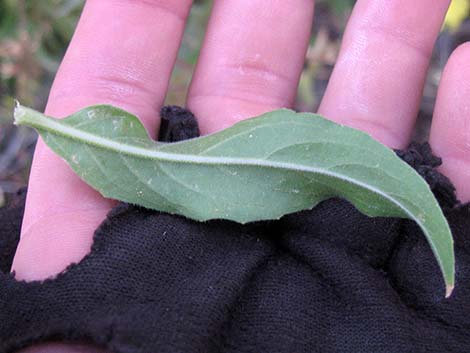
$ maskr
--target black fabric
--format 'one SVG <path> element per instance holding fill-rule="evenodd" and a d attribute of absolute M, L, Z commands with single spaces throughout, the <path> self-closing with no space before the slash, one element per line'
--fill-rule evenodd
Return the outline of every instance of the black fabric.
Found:
<path fill-rule="evenodd" d="M 9 272 L 12 264 L 15 251 L 19 240 L 25 200 L 26 194 L 26 189 L 22 189 L 16 193 L 9 195 L 7 193 L 6 203 L 4 207 L 0 208 L 0 272 Z"/>
<path fill-rule="evenodd" d="M 442 159 L 433 155 L 429 143 L 420 144 L 413 142 L 406 151 L 396 151 L 397 155 L 405 161 L 411 166 L 426 180 L 433 192 L 439 200 L 441 207 L 451 207 L 457 204 L 457 201 L 454 187 L 450 180 L 445 176 L 437 171 L 437 169 L 442 163 Z"/>
<path fill-rule="evenodd" d="M 470 209 L 456 202 L 451 183 L 434 170 L 440 162 L 432 156 L 428 145 L 414 145 L 410 150 L 398 154 L 424 175 L 441 201 L 455 237 L 456 251 L 457 286 L 451 299 L 444 299 L 444 287 L 437 264 L 423 234 L 413 222 L 391 218 L 368 218 L 360 213 L 346 201 L 335 199 L 324 202 L 312 210 L 284 216 L 281 220 L 241 225 L 226 221 L 197 222 L 180 217 L 122 204 L 115 208 L 96 232 L 91 253 L 78 264 L 72 265 L 55 279 L 30 283 L 15 281 L 12 275 L 0 273 L 0 352 L 9 352 L 28 345 L 53 339 L 93 343 L 117 353 L 158 352 L 380 352 L 470 352 Z M 15 227 L 1 229 L 0 239 L 16 238 L 20 223 Z"/>
<path fill-rule="evenodd" d="M 159 132 L 159 140 L 163 142 L 176 142 L 200 136 L 199 127 L 196 118 L 189 110 L 176 106 L 164 106 L 160 112 L 160 120 L 161 122 Z"/>

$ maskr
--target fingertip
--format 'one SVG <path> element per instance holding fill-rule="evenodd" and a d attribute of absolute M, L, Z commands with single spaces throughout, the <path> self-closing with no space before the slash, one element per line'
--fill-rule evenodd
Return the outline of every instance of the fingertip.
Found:
<path fill-rule="evenodd" d="M 470 42 L 467 42 L 460 45 L 455 49 L 450 58 L 446 66 L 446 70 L 450 68 L 453 64 L 460 63 L 464 63 L 466 60 L 468 63 L 468 57 L 465 56 L 470 54 Z"/>

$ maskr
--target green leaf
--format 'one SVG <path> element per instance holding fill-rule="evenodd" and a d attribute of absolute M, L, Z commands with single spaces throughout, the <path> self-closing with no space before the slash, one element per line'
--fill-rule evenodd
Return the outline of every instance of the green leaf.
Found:
<path fill-rule="evenodd" d="M 425 181 L 393 152 L 364 133 L 332 122 L 317 115 L 281 110 L 243 121 L 225 130 L 208 136 L 172 144 L 160 143 L 151 140 L 143 126 L 136 117 L 118 108 L 103 105 L 90 107 L 62 120 L 53 119 L 27 108 L 18 105 L 15 111 L 16 124 L 28 125 L 36 129 L 50 148 L 63 157 L 80 177 L 107 197 L 203 221 L 211 219 L 227 219 L 243 223 L 253 221 L 279 218 L 285 214 L 311 208 L 323 200 L 334 197 L 347 199 L 366 215 L 409 218 L 417 222 L 425 234 L 441 268 L 449 296 L 454 286 L 454 264 L 453 241 L 448 224 L 437 202 Z"/>

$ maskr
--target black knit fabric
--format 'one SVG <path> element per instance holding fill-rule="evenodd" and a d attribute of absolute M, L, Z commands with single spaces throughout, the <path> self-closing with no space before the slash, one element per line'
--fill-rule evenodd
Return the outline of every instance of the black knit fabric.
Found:
<path fill-rule="evenodd" d="M 160 119 L 159 140 L 165 142 L 176 142 L 200 136 L 199 127 L 196 118 L 189 110 L 176 106 L 164 106 L 160 112 Z"/>
<path fill-rule="evenodd" d="M 181 217 L 121 204 L 114 209 L 96 232 L 91 253 L 78 264 L 73 265 L 54 279 L 30 283 L 15 281 L 12 275 L 0 273 L 0 352 L 9 352 L 28 345 L 53 339 L 93 343 L 117 353 L 180 352 L 375 352 L 399 353 L 414 352 L 470 352 L 470 212 L 468 207 L 457 204 L 451 183 L 434 170 L 440 161 L 431 156 L 429 145 L 413 145 L 410 151 L 398 153 L 425 176 L 439 198 L 451 225 L 456 245 L 457 286 L 451 299 L 444 299 L 444 287 L 438 267 L 429 246 L 419 228 L 411 221 L 389 218 L 368 218 L 360 213 L 346 201 L 335 199 L 324 202 L 312 210 L 284 216 L 281 220 L 241 225 L 226 221 L 197 222 Z M 0 211 L 0 239 L 17 239 L 21 207 Z M 18 226 L 2 227 L 9 219 L 17 220 Z M 11 246 L 0 252 L 11 251 Z"/>
<path fill-rule="evenodd" d="M 7 194 L 6 205 L 2 208 L 0 208 L 0 272 L 9 272 L 12 264 L 17 245 L 19 240 L 21 227 L 21 223 L 23 215 L 26 193 L 26 189 L 22 189 L 15 194 Z"/>

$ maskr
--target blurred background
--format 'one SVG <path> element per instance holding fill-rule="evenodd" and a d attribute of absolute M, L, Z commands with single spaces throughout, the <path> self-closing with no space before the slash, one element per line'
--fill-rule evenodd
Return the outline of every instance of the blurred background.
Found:
<path fill-rule="evenodd" d="M 22 104 L 40 110 L 44 109 L 51 84 L 58 66 L 70 40 L 85 0 L 0 0 L 0 208 L 3 202 L 3 194 L 13 192 L 27 183 L 32 156 L 37 135 L 30 129 L 13 127 L 12 122 L 12 114 L 15 98 L 21 99 Z M 315 112 L 323 94 L 338 53 L 344 29 L 355 0 L 317 0 L 314 27 L 299 88 L 296 110 Z M 436 46 L 425 89 L 415 136 L 415 140 L 421 141 L 427 138 L 428 131 L 438 84 L 442 70 L 453 49 L 463 42 L 470 40 L 470 0 L 453 0 L 450 10 Z M 195 0 L 173 76 L 166 104 L 184 105 L 186 92 L 198 55 L 213 0 Z"/>

